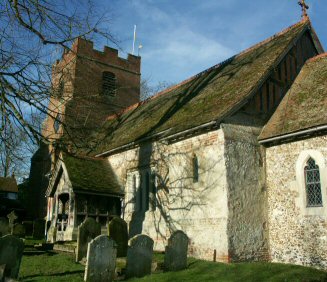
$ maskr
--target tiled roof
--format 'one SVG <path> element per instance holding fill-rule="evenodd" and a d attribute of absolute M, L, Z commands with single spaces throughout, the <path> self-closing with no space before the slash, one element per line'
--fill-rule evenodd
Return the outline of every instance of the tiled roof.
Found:
<path fill-rule="evenodd" d="M 308 60 L 297 77 L 291 88 L 285 96 L 272 117 L 264 128 L 259 137 L 260 140 L 268 139 L 273 137 L 280 136 L 291 133 L 300 132 L 304 130 L 327 124 L 327 53 L 325 53 Z"/>
<path fill-rule="evenodd" d="M 95 144 L 95 153 L 101 153 L 134 142 L 138 142 L 143 139 L 163 132 L 169 135 L 193 128 L 212 121 L 220 121 L 238 110 L 253 93 L 279 61 L 285 53 L 299 36 L 310 29 L 310 21 L 301 21 L 278 34 L 203 72 L 179 84 L 160 93 L 154 97 L 130 107 L 117 116 L 109 117 L 103 129 L 89 137 Z"/>
<path fill-rule="evenodd" d="M 18 188 L 16 180 L 14 177 L 0 177 L 0 191 L 7 192 L 19 193 L 18 192 Z"/>
<path fill-rule="evenodd" d="M 68 175 L 73 187 L 73 190 L 93 192 L 106 194 L 117 195 L 123 195 L 124 193 L 109 163 L 105 159 L 100 159 L 81 157 L 72 156 L 64 153 L 63 159 Z"/>

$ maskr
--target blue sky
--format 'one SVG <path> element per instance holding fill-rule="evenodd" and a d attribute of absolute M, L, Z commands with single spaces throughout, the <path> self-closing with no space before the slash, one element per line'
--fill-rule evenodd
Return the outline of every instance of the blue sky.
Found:
<path fill-rule="evenodd" d="M 103 10 L 109 12 L 111 20 L 107 28 L 119 39 L 122 50 L 121 57 L 132 50 L 133 26 L 137 25 L 137 45 L 142 44 L 143 48 L 139 51 L 142 58 L 142 76 L 153 84 L 162 81 L 177 83 L 211 66 L 216 64 L 287 27 L 299 21 L 301 17 L 301 10 L 296 0 L 253 0 L 249 1 L 239 0 L 109 0 L 101 0 Z M 327 47 L 327 5 L 326 0 L 307 0 L 309 7 L 309 14 L 314 27 L 324 47 Z"/>

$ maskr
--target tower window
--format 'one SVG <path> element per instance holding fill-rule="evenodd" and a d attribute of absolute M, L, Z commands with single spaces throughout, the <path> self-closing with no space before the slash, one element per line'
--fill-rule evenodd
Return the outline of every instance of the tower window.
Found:
<path fill-rule="evenodd" d="M 321 188 L 320 175 L 319 166 L 315 164 L 315 159 L 309 158 L 304 169 L 305 179 L 306 192 L 307 200 L 307 207 L 317 207 L 322 206 L 322 197 Z"/>
<path fill-rule="evenodd" d="M 54 122 L 54 128 L 56 133 L 58 133 L 60 126 L 62 122 L 62 118 L 60 112 L 55 119 Z"/>
<path fill-rule="evenodd" d="M 116 94 L 116 78 L 114 74 L 110 72 L 103 72 L 103 76 L 102 79 L 103 83 L 102 87 L 103 95 L 110 96 L 115 96 Z"/>

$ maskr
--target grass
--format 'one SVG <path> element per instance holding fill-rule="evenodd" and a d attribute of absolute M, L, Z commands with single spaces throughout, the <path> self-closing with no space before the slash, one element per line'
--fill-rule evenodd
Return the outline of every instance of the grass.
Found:
<path fill-rule="evenodd" d="M 174 281 L 178 282 L 183 281 L 238 281 L 247 282 L 253 281 L 257 282 L 262 281 L 280 281 L 284 282 L 297 281 L 302 282 L 327 281 L 327 273 L 322 271 L 311 268 L 285 264 L 265 263 L 246 263 L 228 264 L 216 263 L 198 260 L 193 258 L 188 258 L 188 267 L 185 271 L 171 272 L 160 272 L 138 279 L 131 279 L 127 281 L 149 281 L 153 282 Z M 64 253 L 58 253 L 51 251 L 30 255 L 24 254 L 22 261 L 20 272 L 20 281 L 67 281 L 72 282 L 83 281 L 84 271 L 84 266 L 75 263 L 74 256 Z M 155 254 L 153 259 L 160 265 L 163 261 L 163 254 Z"/>
<path fill-rule="evenodd" d="M 58 253 L 51 251 L 46 252 L 41 252 L 36 254 L 28 255 L 24 254 L 22 260 L 19 276 L 20 281 L 27 281 L 31 282 L 38 281 L 62 281 L 77 282 L 83 281 L 84 273 L 84 266 L 83 266 L 74 262 L 74 256 L 64 253 Z"/>

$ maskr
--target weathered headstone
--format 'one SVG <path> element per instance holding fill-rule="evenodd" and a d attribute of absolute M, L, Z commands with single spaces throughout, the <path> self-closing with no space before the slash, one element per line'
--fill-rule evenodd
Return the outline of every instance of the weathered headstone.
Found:
<path fill-rule="evenodd" d="M 165 251 L 165 255 L 164 262 L 165 270 L 172 271 L 176 271 L 184 269 L 187 267 L 187 255 L 189 239 L 187 235 L 182 231 L 179 230 L 174 232 L 168 240 L 168 246 L 166 246 Z"/>
<path fill-rule="evenodd" d="M 128 244 L 128 235 L 127 224 L 124 220 L 119 217 L 114 217 L 110 222 L 108 226 L 108 233 L 109 237 L 115 241 L 117 245 L 117 257 L 126 257 Z"/>
<path fill-rule="evenodd" d="M 21 260 L 23 254 L 24 246 L 23 240 L 20 239 L 15 236 L 11 235 L 7 235 L 1 238 L 0 239 L 0 265 L 4 264 L 6 265 L 4 273 L 4 276 L 7 277 L 13 278 L 17 278 L 18 276 Z"/>
<path fill-rule="evenodd" d="M 100 235 L 94 239 L 88 244 L 87 255 L 87 261 L 85 270 L 84 281 L 97 282 L 113 281 L 115 272 L 116 262 L 116 258 L 117 252 L 116 243 L 106 235 Z"/>
<path fill-rule="evenodd" d="M 9 220 L 9 226 L 11 234 L 13 233 L 13 229 L 15 220 L 18 218 L 15 213 L 15 211 L 13 211 L 7 215 L 7 217 Z"/>
<path fill-rule="evenodd" d="M 87 218 L 78 228 L 77 242 L 76 261 L 77 262 L 81 261 L 82 259 L 86 257 L 88 244 L 90 241 L 101 234 L 101 224 L 97 223 L 93 218 Z"/>
<path fill-rule="evenodd" d="M 3 217 L 1 217 L 0 220 L 0 237 L 4 236 L 11 233 L 10 232 L 10 231 L 8 219 L 7 219 Z"/>
<path fill-rule="evenodd" d="M 5 268 L 6 265 L 4 264 L 2 265 L 0 265 L 0 282 L 2 282 L 4 278 L 4 274 Z"/>
<path fill-rule="evenodd" d="M 127 255 L 126 278 L 135 277 L 142 277 L 146 275 L 151 273 L 151 269 L 153 250 L 153 245 L 154 243 L 152 239 L 146 235 L 137 235 L 129 240 L 129 245 Z"/>
<path fill-rule="evenodd" d="M 13 229 L 12 235 L 14 235 L 20 238 L 24 238 L 25 236 L 25 229 L 24 225 L 20 224 L 14 224 Z"/>
<path fill-rule="evenodd" d="M 33 227 L 33 238 L 38 239 L 43 239 L 45 236 L 45 220 L 43 219 L 36 219 L 38 220 L 34 220 Z"/>

